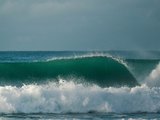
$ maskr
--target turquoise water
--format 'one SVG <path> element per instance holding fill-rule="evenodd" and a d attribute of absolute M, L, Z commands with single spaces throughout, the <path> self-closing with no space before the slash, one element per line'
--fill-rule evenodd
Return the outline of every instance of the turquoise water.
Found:
<path fill-rule="evenodd" d="M 1 84 L 8 85 L 6 84 L 13 85 L 18 85 L 34 83 L 39 83 L 46 82 L 48 78 L 49 80 L 53 82 L 58 82 L 58 78 L 60 77 L 64 79 L 68 80 L 72 78 L 77 78 L 75 82 L 88 84 L 86 83 L 94 84 L 98 85 L 102 87 L 116 86 L 119 87 L 127 85 L 128 86 L 134 86 L 138 85 L 138 83 L 134 77 L 127 68 L 124 64 L 117 60 L 110 57 L 102 56 L 84 56 L 86 57 L 69 58 L 65 58 L 52 60 L 48 61 L 26 62 L 14 62 L 0 63 L 0 72 Z M 83 79 L 82 81 L 79 79 Z"/>
<path fill-rule="evenodd" d="M 54 52 L 50 51 L 48 52 L 0 52 L 0 119 L 132 119 L 159 119 L 160 103 L 160 63 L 159 65 L 160 57 L 160 52 L 156 51 L 145 52 L 127 51 L 108 51 L 88 52 L 68 51 Z"/>

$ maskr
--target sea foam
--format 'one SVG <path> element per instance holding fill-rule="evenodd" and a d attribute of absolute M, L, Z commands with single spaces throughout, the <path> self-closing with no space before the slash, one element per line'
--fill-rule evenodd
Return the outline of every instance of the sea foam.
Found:
<path fill-rule="evenodd" d="M 160 108 L 160 88 L 156 87 L 150 88 L 145 85 L 134 87 L 133 88 L 125 87 L 118 88 L 112 87 L 102 88 L 98 86 L 94 85 L 90 86 L 86 86 L 81 84 L 76 84 L 72 81 L 68 82 L 64 80 L 60 79 L 59 83 L 55 83 L 51 82 L 46 84 L 40 85 L 32 84 L 28 85 L 24 85 L 20 87 L 12 86 L 0 86 L 0 113 L 79 113 L 98 112 L 109 113 L 107 112 L 121 113 L 125 113 L 148 112 L 158 112 Z"/>

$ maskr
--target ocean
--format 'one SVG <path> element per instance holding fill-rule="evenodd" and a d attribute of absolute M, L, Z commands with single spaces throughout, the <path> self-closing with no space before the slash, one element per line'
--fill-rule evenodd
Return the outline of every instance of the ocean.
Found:
<path fill-rule="evenodd" d="M 5 51 L 0 53 L 0 119 L 5 120 L 21 120 L 25 119 L 30 120 L 45 120 L 58 119 L 73 120 L 71 119 L 82 120 L 86 119 L 89 120 L 93 119 L 102 120 L 109 120 L 113 119 L 124 120 L 133 120 L 137 119 L 139 120 L 152 119 L 156 120 L 160 118 L 160 51 L 27 51 Z"/>

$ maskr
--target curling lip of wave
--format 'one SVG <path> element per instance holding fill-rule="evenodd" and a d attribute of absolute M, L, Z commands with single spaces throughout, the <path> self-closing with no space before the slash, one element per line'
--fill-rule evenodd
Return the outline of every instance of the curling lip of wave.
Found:
<path fill-rule="evenodd" d="M 64 60 L 69 59 L 82 59 L 86 58 L 99 57 L 103 57 L 110 58 L 126 66 L 127 67 L 128 67 L 126 63 L 124 62 L 122 58 L 111 56 L 113 55 L 108 54 L 104 53 L 106 54 L 102 53 L 98 53 L 90 54 L 92 53 L 83 55 L 78 55 L 67 57 L 56 57 L 50 58 L 44 61 L 46 61 L 47 62 L 57 60 L 61 60 L 66 59 Z M 37 60 L 36 62 L 38 62 Z"/>

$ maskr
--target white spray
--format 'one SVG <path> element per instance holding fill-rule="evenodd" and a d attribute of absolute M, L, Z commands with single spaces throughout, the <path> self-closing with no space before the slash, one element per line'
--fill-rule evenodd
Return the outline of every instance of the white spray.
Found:
<path fill-rule="evenodd" d="M 145 81 L 148 86 L 153 87 L 159 87 L 160 85 L 160 62 L 156 67 L 156 68 L 152 70 L 148 77 L 147 77 Z"/>
<path fill-rule="evenodd" d="M 43 85 L 33 85 L 35 84 L 28 85 L 24 85 L 21 87 L 8 86 L 0 87 L 0 113 L 57 113 L 85 113 L 93 111 L 98 112 L 102 112 L 109 113 L 107 112 L 123 113 L 146 112 L 155 112 L 159 111 L 160 107 L 160 88 L 150 88 L 144 85 L 143 86 L 139 86 L 132 88 L 125 87 L 117 88 L 112 87 L 104 88 L 99 87 L 95 85 L 89 86 L 85 86 L 81 84 L 76 84 L 73 82 L 68 82 L 64 80 L 60 80 L 60 84 L 54 83 L 50 83 Z"/>

